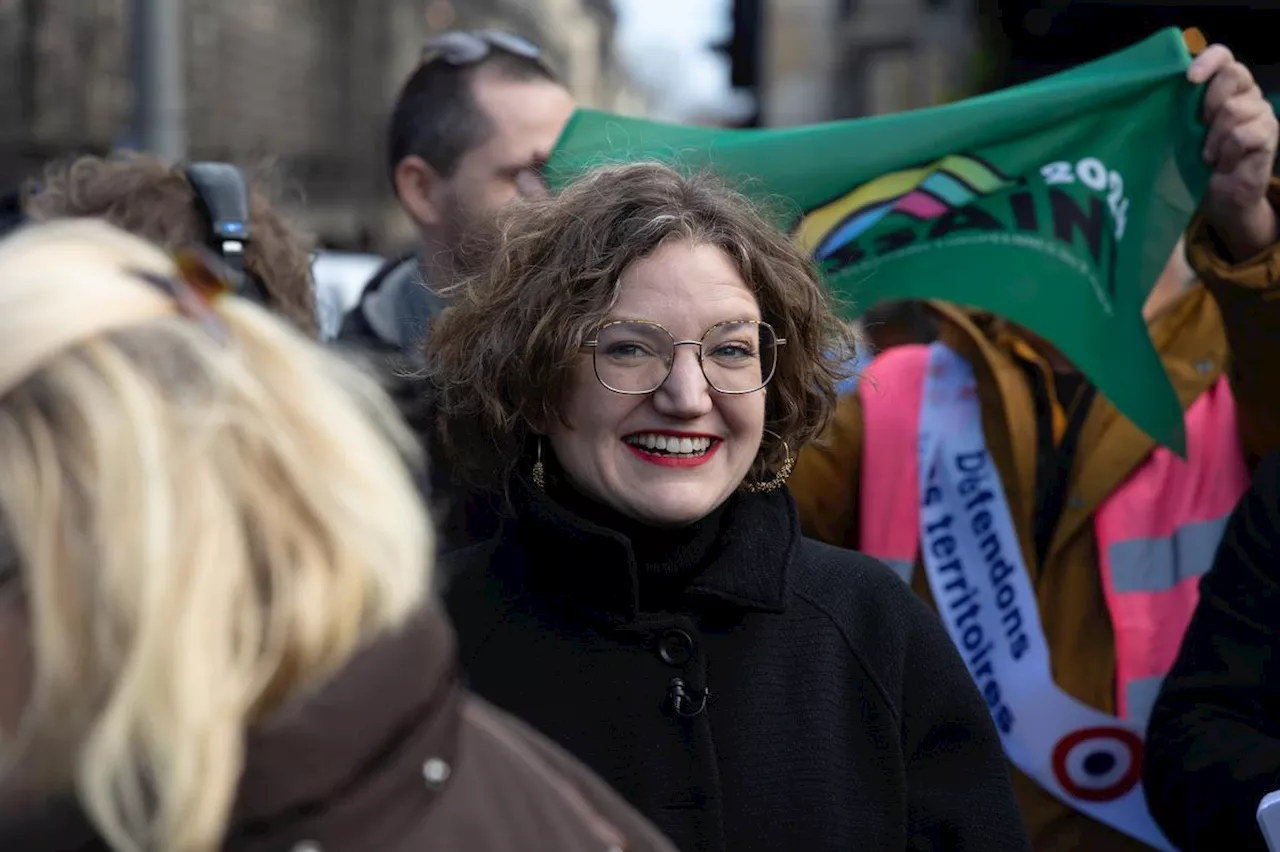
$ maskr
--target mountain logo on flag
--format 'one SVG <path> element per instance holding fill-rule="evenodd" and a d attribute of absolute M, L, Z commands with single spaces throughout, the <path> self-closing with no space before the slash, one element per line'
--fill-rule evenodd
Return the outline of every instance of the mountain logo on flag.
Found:
<path fill-rule="evenodd" d="M 965 206 L 976 199 L 1009 186 L 1013 181 L 989 164 L 971 155 L 951 154 L 925 166 L 885 174 L 857 187 L 840 198 L 807 212 L 794 231 L 797 242 L 818 261 L 824 261 L 892 213 L 904 214 L 920 221 L 936 219 L 951 210 Z"/>

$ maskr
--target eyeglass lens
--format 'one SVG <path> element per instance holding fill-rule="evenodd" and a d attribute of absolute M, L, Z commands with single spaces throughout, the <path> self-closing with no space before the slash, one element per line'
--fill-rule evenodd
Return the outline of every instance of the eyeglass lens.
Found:
<path fill-rule="evenodd" d="M 480 61 L 489 53 L 490 44 L 470 32 L 456 31 L 443 34 L 430 40 L 423 48 L 422 59 L 424 63 L 438 60 L 450 65 L 466 65 Z"/>
<path fill-rule="evenodd" d="M 531 42 L 519 36 L 501 30 L 485 29 L 477 32 L 477 36 L 495 46 L 510 53 L 530 59 L 537 59 L 542 55 L 539 47 Z"/>
<path fill-rule="evenodd" d="M 539 59 L 541 52 L 537 46 L 517 36 L 497 30 L 482 30 L 478 31 L 456 31 L 448 32 L 429 40 L 423 48 L 421 58 L 423 63 L 439 60 L 454 66 L 468 65 L 479 62 L 486 58 L 494 47 L 515 55 L 531 59 Z"/>
<path fill-rule="evenodd" d="M 598 333 L 593 353 L 597 377 L 606 388 L 623 393 L 649 393 L 660 388 L 671 372 L 676 346 L 675 341 L 663 327 L 647 323 L 620 322 L 604 326 Z M 777 342 L 773 329 L 764 323 L 744 322 L 723 322 L 707 330 L 701 342 L 700 365 L 708 383 L 717 391 L 732 394 L 753 392 L 766 386 L 776 368 Z"/>
<path fill-rule="evenodd" d="M 539 166 L 532 166 L 521 169 L 516 175 L 515 184 L 518 195 L 523 199 L 530 200 L 546 198 L 549 193 L 546 179 Z"/>

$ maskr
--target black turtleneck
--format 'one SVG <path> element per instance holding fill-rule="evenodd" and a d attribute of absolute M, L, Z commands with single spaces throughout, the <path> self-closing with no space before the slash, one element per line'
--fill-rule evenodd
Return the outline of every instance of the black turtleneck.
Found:
<path fill-rule="evenodd" d="M 656 527 L 630 518 L 569 486 L 560 473 L 549 466 L 547 492 L 537 488 L 524 476 L 514 477 L 509 489 L 513 511 L 496 543 L 503 548 L 517 547 L 529 557 L 514 560 L 528 569 L 521 581 L 535 594 L 579 610 L 587 610 L 612 622 L 629 622 L 642 613 L 683 611 L 694 605 L 691 599 L 712 596 L 739 606 L 773 609 L 783 606 L 789 564 L 800 536 L 793 504 L 784 492 L 759 495 L 737 492 L 698 522 L 677 528 Z M 510 562 L 504 556 L 494 555 L 500 563 Z"/>
<path fill-rule="evenodd" d="M 585 495 L 560 475 L 548 482 L 548 497 L 564 510 L 586 525 L 608 531 L 625 538 L 635 561 L 640 611 L 664 610 L 717 556 L 723 521 L 736 494 L 693 523 L 677 527 L 662 527 L 646 523 L 626 515 L 598 500 Z"/>

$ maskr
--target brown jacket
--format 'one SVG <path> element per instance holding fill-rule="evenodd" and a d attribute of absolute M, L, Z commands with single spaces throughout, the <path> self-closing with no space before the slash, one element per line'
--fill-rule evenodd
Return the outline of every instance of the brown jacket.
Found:
<path fill-rule="evenodd" d="M 942 339 L 974 364 L 987 442 L 1002 479 L 1038 599 L 1056 681 L 1066 692 L 1103 711 L 1114 712 L 1114 634 L 1098 578 L 1097 546 L 1090 518 L 1095 510 L 1153 449 L 1153 442 L 1104 399 L 1097 396 L 1084 421 L 1060 519 L 1042 564 L 1036 558 L 1032 535 L 1037 453 L 1037 426 L 1032 391 L 1025 372 L 997 341 L 990 318 L 941 303 L 935 305 L 943 318 Z M 1185 409 L 1226 371 L 1236 396 L 1241 442 L 1250 463 L 1280 446 L 1280 398 L 1275 391 L 1280 364 L 1280 246 L 1235 266 L 1224 260 L 1202 220 L 1194 221 L 1187 234 L 1188 258 L 1203 282 L 1154 319 L 1149 330 Z M 807 534 L 828 542 L 857 549 L 859 500 L 875 497 L 860 494 L 863 429 L 859 397 L 843 397 L 834 424 L 822 440 L 804 449 L 790 481 Z M 1095 852 L 1123 852 L 1147 848 L 1069 809 L 1015 770 L 1014 787 L 1038 852 L 1085 849 Z M 913 574 L 913 588 L 933 606 L 923 570 Z"/>
<path fill-rule="evenodd" d="M 521 723 L 465 692 L 458 683 L 453 632 L 445 617 L 433 608 L 401 634 L 371 647 L 318 692 L 281 711 L 249 734 L 246 766 L 224 848 L 230 852 L 384 852 L 525 850 L 554 852 L 674 852 L 674 847 L 580 763 Z M 72 803 L 65 801 L 38 804 L 11 798 L 0 806 L 0 849 L 44 852 L 105 849 Z"/>

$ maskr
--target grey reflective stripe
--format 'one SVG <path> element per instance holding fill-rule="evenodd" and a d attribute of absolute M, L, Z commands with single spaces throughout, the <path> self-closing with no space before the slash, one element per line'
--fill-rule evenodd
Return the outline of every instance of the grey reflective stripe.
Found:
<path fill-rule="evenodd" d="M 1145 727 L 1164 680 L 1164 676 L 1153 676 L 1134 680 L 1128 683 L 1125 688 L 1126 706 L 1126 720 L 1134 724 Z"/>
<path fill-rule="evenodd" d="M 880 559 L 886 565 L 905 582 L 910 582 L 914 570 L 915 560 Z"/>
<path fill-rule="evenodd" d="M 1186 579 L 1200 576 L 1210 568 L 1223 533 L 1228 518 L 1185 524 L 1170 537 L 1137 539 L 1113 543 L 1109 549 L 1113 586 L 1116 592 L 1159 592 L 1171 589 Z"/>

